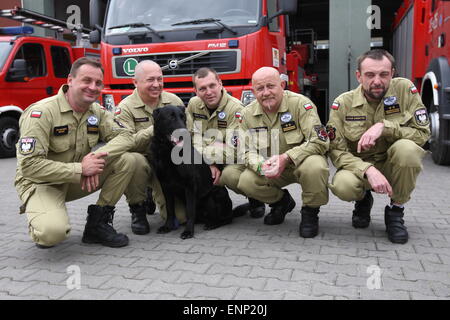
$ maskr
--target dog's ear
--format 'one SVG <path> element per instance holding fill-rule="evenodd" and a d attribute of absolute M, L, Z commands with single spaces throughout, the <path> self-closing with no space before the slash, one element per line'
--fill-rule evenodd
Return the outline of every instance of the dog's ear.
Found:
<path fill-rule="evenodd" d="M 180 106 L 177 106 L 184 114 L 186 109 L 184 105 L 178 105 Z"/>

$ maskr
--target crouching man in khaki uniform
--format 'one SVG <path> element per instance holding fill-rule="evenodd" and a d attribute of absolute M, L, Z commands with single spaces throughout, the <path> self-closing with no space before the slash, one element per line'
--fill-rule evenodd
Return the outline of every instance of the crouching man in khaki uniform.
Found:
<path fill-rule="evenodd" d="M 188 119 L 192 119 L 188 125 L 194 136 L 194 143 L 199 150 L 201 149 L 206 157 L 213 163 L 210 167 L 213 174 L 214 184 L 226 186 L 238 194 L 243 194 L 237 187 L 241 173 L 245 170 L 244 164 L 235 164 L 236 150 L 233 142 L 240 123 L 243 106 L 241 101 L 228 94 L 221 81 L 217 72 L 213 69 L 204 67 L 197 70 L 193 76 L 194 89 L 197 96 L 190 99 L 187 109 Z M 249 202 L 234 208 L 233 213 L 234 217 L 242 216 L 248 212 L 252 218 L 259 218 L 265 215 L 265 204 L 253 198 L 249 198 Z M 217 159 L 219 163 L 213 160 Z"/>
<path fill-rule="evenodd" d="M 282 224 L 286 214 L 293 210 L 296 204 L 287 190 L 281 188 L 292 183 L 299 183 L 302 188 L 302 197 L 303 205 L 301 210 L 302 220 L 299 228 L 300 236 L 308 238 L 317 236 L 318 230 L 318 214 L 321 206 L 328 202 L 328 192 L 327 185 L 329 173 L 328 166 L 325 156 L 329 143 L 325 128 L 321 123 L 314 105 L 307 97 L 288 91 L 284 91 L 285 83 L 281 81 L 279 72 L 275 68 L 263 67 L 255 72 L 252 78 L 252 87 L 257 100 L 252 103 L 243 110 L 241 128 L 244 132 L 239 136 L 239 143 L 244 143 L 242 135 L 247 133 L 251 139 L 245 138 L 245 157 L 247 168 L 241 175 L 239 179 L 238 188 L 250 197 L 269 204 L 271 211 L 264 219 L 264 223 L 270 225 Z"/>
<path fill-rule="evenodd" d="M 67 85 L 62 86 L 57 95 L 40 101 L 30 106 L 20 117 L 20 129 L 21 135 L 17 145 L 17 157 L 18 161 L 15 185 L 22 203 L 21 213 L 27 212 L 29 232 L 33 241 L 41 248 L 54 246 L 68 237 L 71 229 L 65 203 L 86 196 L 101 187 L 98 203 L 88 206 L 88 215 L 82 239 L 86 243 L 100 243 L 105 246 L 120 247 L 128 244 L 128 236 L 116 232 L 112 226 L 114 207 L 133 178 L 140 168 L 131 154 L 125 152 L 134 142 L 131 132 L 125 130 L 121 124 L 113 119 L 113 115 L 103 109 L 95 102 L 99 96 L 103 85 L 103 69 L 99 62 L 86 58 L 79 58 L 73 65 L 69 75 Z M 90 151 L 100 140 L 111 142 L 94 152 Z"/>
<path fill-rule="evenodd" d="M 183 105 L 182 100 L 176 95 L 163 90 L 163 74 L 160 66 L 156 63 L 150 60 L 143 60 L 135 68 L 134 84 L 136 88 L 131 95 L 121 101 L 115 112 L 116 118 L 128 129 L 135 133 L 153 126 L 153 111 L 157 108 L 163 107 L 166 105 Z M 136 158 L 136 162 L 141 166 L 145 167 L 145 172 L 133 180 L 133 184 L 124 191 L 129 205 L 132 216 L 131 228 L 133 233 L 139 235 L 149 234 L 150 227 L 145 214 L 153 214 L 156 208 L 153 197 L 158 204 L 160 213 L 164 218 L 166 215 L 165 202 L 160 185 L 155 176 L 152 172 L 149 164 L 145 157 L 148 150 L 146 148 L 140 152 L 133 152 L 132 155 Z M 176 212 L 184 213 L 184 209 L 180 209 L 180 205 L 177 201 Z M 145 202 L 139 203 L 135 200 L 140 199 L 147 197 Z"/>
<path fill-rule="evenodd" d="M 336 196 L 345 201 L 356 201 L 351 224 L 356 228 L 365 228 L 369 226 L 373 198 L 370 190 L 390 197 L 390 202 L 385 208 L 385 223 L 389 241 L 396 243 L 406 243 L 408 239 L 408 232 L 403 220 L 405 203 L 409 200 L 422 166 L 422 159 L 425 153 L 421 147 L 430 137 L 429 121 L 426 109 L 422 103 L 416 88 L 411 81 L 403 78 L 392 79 L 396 60 L 385 50 L 371 50 L 358 57 L 358 68 L 356 75 L 360 86 L 356 89 L 340 95 L 332 105 L 327 129 L 330 140 L 330 157 L 337 171 L 329 188 Z"/>

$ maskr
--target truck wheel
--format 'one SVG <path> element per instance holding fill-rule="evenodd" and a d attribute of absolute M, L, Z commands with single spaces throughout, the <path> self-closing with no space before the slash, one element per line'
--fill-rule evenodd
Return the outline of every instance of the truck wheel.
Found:
<path fill-rule="evenodd" d="M 0 120 L 0 158 L 14 157 L 16 154 L 16 144 L 19 137 L 19 127 L 18 122 L 15 118 L 9 117 L 2 117 Z"/>
<path fill-rule="evenodd" d="M 437 107 L 433 105 L 430 111 L 430 121 L 431 137 L 429 141 L 430 151 L 431 149 L 433 161 L 437 164 L 441 165 L 445 165 L 450 164 L 450 146 L 445 145 L 442 140 L 445 140 L 449 135 L 448 121 L 441 120 L 439 115 L 439 111 Z"/>

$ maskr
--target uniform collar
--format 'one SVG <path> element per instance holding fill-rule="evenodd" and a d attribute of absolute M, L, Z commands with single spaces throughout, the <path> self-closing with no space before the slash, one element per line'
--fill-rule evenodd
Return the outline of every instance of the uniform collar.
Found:
<path fill-rule="evenodd" d="M 362 106 L 366 103 L 368 104 L 369 102 L 364 95 L 362 87 L 362 85 L 360 85 L 355 89 L 354 100 L 353 98 L 352 108 Z M 393 83 L 391 79 L 389 86 L 389 87 L 386 93 L 381 100 L 383 101 L 386 97 L 395 96 L 395 91 L 393 87 Z"/>
<path fill-rule="evenodd" d="M 283 94 L 283 96 L 280 107 L 279 108 L 277 111 L 277 113 L 283 113 L 288 111 L 288 107 L 287 102 L 288 92 L 285 90 Z M 261 105 L 257 101 L 257 106 L 253 114 L 255 116 L 261 115 L 265 113 Z"/>

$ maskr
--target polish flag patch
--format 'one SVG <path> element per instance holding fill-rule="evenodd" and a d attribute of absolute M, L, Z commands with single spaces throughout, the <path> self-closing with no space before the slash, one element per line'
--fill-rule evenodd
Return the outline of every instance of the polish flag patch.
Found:
<path fill-rule="evenodd" d="M 42 112 L 40 111 L 32 111 L 31 113 L 31 117 L 34 118 L 40 118 L 42 114 Z"/>
<path fill-rule="evenodd" d="M 115 115 L 117 115 L 121 114 L 121 108 L 116 108 L 115 113 Z"/>
<path fill-rule="evenodd" d="M 313 106 L 309 103 L 308 103 L 304 105 L 304 108 L 307 110 L 313 109 Z"/>
<path fill-rule="evenodd" d="M 414 94 L 418 93 L 418 92 L 417 88 L 413 85 L 410 89 L 411 93 Z"/>
<path fill-rule="evenodd" d="M 332 106 L 331 107 L 332 109 L 337 110 L 339 109 L 340 104 L 337 102 L 333 102 Z"/>

